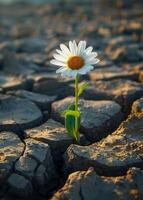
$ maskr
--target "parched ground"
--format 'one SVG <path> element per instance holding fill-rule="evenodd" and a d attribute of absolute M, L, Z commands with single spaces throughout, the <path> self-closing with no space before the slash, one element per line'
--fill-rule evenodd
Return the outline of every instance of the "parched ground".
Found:
<path fill-rule="evenodd" d="M 22 3 L 4 6 L 0 5 L 0 200 L 7 200 L 99 200 L 143 200 L 143 4 L 142 0 L 138 1 L 115 1 L 98 0 L 92 1 L 61 2 L 54 4 L 45 4 L 39 5 Z M 61 42 L 66 43 L 71 39 L 82 40 L 87 40 L 88 44 L 93 46 L 98 53 L 101 61 L 89 75 L 80 77 L 80 82 L 86 80 L 89 85 L 79 101 L 81 112 L 80 145 L 75 144 L 74 140 L 66 134 L 64 126 L 64 119 L 61 114 L 74 99 L 73 79 L 64 78 L 59 76 L 55 73 L 57 67 L 52 66 L 49 62 L 54 51 Z"/>

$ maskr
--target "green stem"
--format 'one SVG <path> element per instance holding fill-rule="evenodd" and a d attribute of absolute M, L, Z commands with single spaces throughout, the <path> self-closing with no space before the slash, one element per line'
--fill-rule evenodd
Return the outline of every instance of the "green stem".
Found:
<path fill-rule="evenodd" d="M 76 76 L 75 79 L 75 111 L 78 111 L 78 76 Z M 75 117 L 75 131 L 77 138 L 77 143 L 79 143 L 79 138 L 78 125 L 78 117 Z"/>

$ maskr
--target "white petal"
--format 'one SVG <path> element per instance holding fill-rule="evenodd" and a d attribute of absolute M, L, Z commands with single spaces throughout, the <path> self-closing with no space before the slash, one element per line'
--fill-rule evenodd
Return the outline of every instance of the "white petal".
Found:
<path fill-rule="evenodd" d="M 53 54 L 53 57 L 57 60 L 59 61 L 66 62 L 66 59 L 61 55 L 57 54 Z"/>
<path fill-rule="evenodd" d="M 87 64 L 92 64 L 90 65 L 95 64 L 99 63 L 100 60 L 96 58 L 96 59 L 91 60 L 86 63 Z"/>
<path fill-rule="evenodd" d="M 64 76 L 67 76 L 67 73 L 68 75 L 70 71 L 68 67 L 64 72 L 62 72 L 63 77 Z"/>
<path fill-rule="evenodd" d="M 56 73 L 60 73 L 64 72 L 67 68 L 68 67 L 63 67 L 59 68 L 56 72 Z"/>
<path fill-rule="evenodd" d="M 79 74 L 83 75 L 87 73 L 87 72 L 86 68 L 82 68 L 84 69 L 78 71 L 78 75 Z"/>
<path fill-rule="evenodd" d="M 77 55 L 77 48 L 78 50 L 76 42 L 74 39 L 73 43 L 73 47 L 74 55 Z"/>
<path fill-rule="evenodd" d="M 83 41 L 80 41 L 78 45 L 77 55 L 80 55 L 81 53 L 82 45 Z"/>
<path fill-rule="evenodd" d="M 94 66 L 92 65 L 87 65 L 87 66 L 89 70 L 93 70 L 94 68 Z"/>
<path fill-rule="evenodd" d="M 68 66 L 66 64 L 60 61 L 54 60 L 56 59 L 52 59 L 50 62 L 51 64 L 59 66 Z"/>
<path fill-rule="evenodd" d="M 96 60 L 97 58 L 93 55 L 89 55 L 91 56 L 84 55 L 85 63 L 91 63 L 91 62 Z"/>
<path fill-rule="evenodd" d="M 80 51 L 80 55 L 84 54 L 84 53 L 86 46 L 86 41 L 82 41 L 81 50 Z"/>
<path fill-rule="evenodd" d="M 97 57 L 97 53 L 95 52 L 91 53 L 87 55 L 87 53 L 85 56 L 87 60 L 95 59 Z"/>
<path fill-rule="evenodd" d="M 80 74 L 85 74 L 94 69 L 95 68 L 91 65 L 86 65 L 77 72 Z"/>
<path fill-rule="evenodd" d="M 66 76 L 70 77 L 71 75 L 70 74 L 70 70 L 67 68 L 63 73 L 62 71 L 62 76 Z"/>
<path fill-rule="evenodd" d="M 82 57 L 84 60 L 88 60 L 89 58 L 89 54 L 88 56 L 85 52 L 84 54 L 83 52 Z"/>
<path fill-rule="evenodd" d="M 58 49 L 56 49 L 57 53 L 61 55 L 66 59 L 67 59 L 67 55 L 64 54 L 64 52 Z"/>
<path fill-rule="evenodd" d="M 63 76 L 74 77 L 77 75 L 77 70 L 72 70 L 67 68 L 67 70 L 62 73 Z"/>
<path fill-rule="evenodd" d="M 95 57 L 97 57 L 98 53 L 93 51 L 92 53 L 97 56 Z"/>
<path fill-rule="evenodd" d="M 85 48 L 85 53 L 90 54 L 92 52 L 93 48 L 91 45 L 90 48 L 89 46 L 86 50 Z"/>
<path fill-rule="evenodd" d="M 62 51 L 63 51 L 66 56 L 69 56 L 71 53 L 67 46 L 63 44 L 61 44 L 60 47 Z"/>
<path fill-rule="evenodd" d="M 86 48 L 86 41 L 83 41 L 83 50 L 87 49 Z"/>
<path fill-rule="evenodd" d="M 74 49 L 72 41 L 69 41 L 69 48 L 72 55 L 74 55 Z"/>
<path fill-rule="evenodd" d="M 97 57 L 97 52 L 91 52 L 91 54 L 88 54 L 95 57 Z"/>
<path fill-rule="evenodd" d="M 71 73 L 71 77 L 75 77 L 77 75 L 78 71 L 79 70 L 71 70 L 72 72 Z"/>

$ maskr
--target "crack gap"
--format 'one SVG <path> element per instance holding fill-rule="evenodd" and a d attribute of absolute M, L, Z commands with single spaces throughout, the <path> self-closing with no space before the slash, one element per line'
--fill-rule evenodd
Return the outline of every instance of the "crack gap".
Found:
<path fill-rule="evenodd" d="M 84 200 L 84 197 L 82 193 L 82 187 L 80 182 L 80 185 L 79 194 L 81 198 L 81 200 Z"/>
<path fill-rule="evenodd" d="M 15 171 L 15 166 L 18 160 L 24 155 L 26 148 L 26 144 L 24 140 L 24 137 L 22 136 L 25 136 L 25 132 L 23 131 L 19 125 L 19 123 L 18 125 L 15 121 L 16 126 L 17 125 L 19 132 L 17 135 L 16 132 L 14 132 L 19 138 L 24 145 L 23 151 L 22 152 L 19 157 L 20 158 L 17 158 L 14 162 L 12 168 L 14 173 Z M 18 134 L 21 133 L 23 134 Z"/>

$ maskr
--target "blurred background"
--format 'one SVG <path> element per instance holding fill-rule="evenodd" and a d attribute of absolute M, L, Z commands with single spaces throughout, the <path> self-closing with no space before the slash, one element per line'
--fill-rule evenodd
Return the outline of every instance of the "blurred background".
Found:
<path fill-rule="evenodd" d="M 67 43 L 69 40 L 76 39 L 76 41 L 83 40 L 87 40 L 88 44 L 93 46 L 96 51 L 98 51 L 101 61 L 96 68 L 96 70 L 119 72 L 129 72 L 126 70 L 134 70 L 141 69 L 142 65 L 143 49 L 143 0 L 136 0 L 79 0 L 0 0 L 0 67 L 1 73 L 5 73 L 11 75 L 17 75 L 24 76 L 25 78 L 34 76 L 38 73 L 50 73 L 50 76 L 55 75 L 55 67 L 50 65 L 49 60 L 52 58 L 52 54 L 61 42 Z"/>
<path fill-rule="evenodd" d="M 143 0 L 0 0 L 0 126 L 1 130 L 15 131 L 21 138 L 25 139 L 25 129 L 38 126 L 52 117 L 51 112 L 51 105 L 54 101 L 59 100 L 74 94 L 73 79 L 59 76 L 56 72 L 57 67 L 50 64 L 55 49 L 59 48 L 60 43 L 68 44 L 68 40 L 86 40 L 88 45 L 94 46 L 94 51 L 97 51 L 100 62 L 96 65 L 94 70 L 84 76 L 80 77 L 80 81 L 86 80 L 89 86 L 84 92 L 82 98 L 90 100 L 110 100 L 114 101 L 121 105 L 121 110 L 125 118 L 131 111 L 131 105 L 137 99 L 143 97 Z M 11 183 L 8 184 L 8 190 L 3 179 L 7 181 L 7 176 L 9 179 L 9 171 L 15 173 L 24 174 L 24 181 L 20 182 L 21 191 L 17 185 L 17 179 L 12 182 L 12 190 L 19 195 L 26 193 L 31 195 L 32 185 L 37 196 L 37 187 L 40 195 L 44 196 L 53 187 L 50 181 L 49 187 L 47 187 L 46 177 L 50 178 L 43 166 L 40 170 L 37 161 L 39 158 L 41 164 L 41 157 L 36 157 L 30 165 L 29 157 L 29 153 L 25 154 L 25 150 L 31 152 L 29 143 L 27 147 L 21 150 L 17 151 L 20 146 L 18 140 L 6 134 L 2 136 L 6 142 L 6 149 L 3 157 L 3 152 L 1 153 L 0 164 L 2 163 L 2 168 L 0 176 L 0 199 L 11 200 L 16 198 L 5 198 Z M 114 106 L 114 102 L 110 114 L 107 113 L 110 108 L 109 104 L 99 103 L 97 107 L 93 108 L 92 103 L 86 106 L 85 111 L 90 113 L 85 117 L 85 126 L 89 127 L 90 135 L 92 130 L 98 133 L 92 137 L 102 138 L 106 136 L 106 131 L 111 133 L 120 123 L 120 106 Z M 122 139 L 114 138 L 117 160 L 111 157 L 110 161 L 114 164 L 121 159 L 126 164 L 124 168 L 128 168 L 128 162 L 131 158 L 131 167 L 138 161 L 134 155 L 142 156 L 142 146 L 140 134 L 141 126 L 142 121 L 135 120 L 135 125 L 133 120 L 133 125 L 138 132 L 136 136 L 133 129 L 129 127 L 129 133 L 133 131 L 133 136 L 129 136 L 129 144 Z M 61 143 L 57 136 L 41 136 L 42 130 L 38 137 L 46 137 L 40 141 L 52 141 L 50 145 L 53 145 L 57 156 L 58 147 L 66 147 L 70 144 L 69 139 Z M 26 161 L 29 165 L 16 165 L 15 163 L 26 154 Z M 30 100 L 35 103 L 35 110 L 29 101 L 23 104 L 19 101 L 19 97 Z M 110 163 L 107 149 L 107 160 L 105 159 L 103 168 Z M 119 143 L 126 144 L 124 149 L 124 147 L 118 148 Z M 38 154 L 39 156 L 43 154 L 43 163 L 45 163 L 45 153 Z M 62 170 L 63 163 L 59 162 L 59 169 Z M 131 194 L 137 194 L 136 190 L 131 189 Z M 33 156 L 30 152 L 31 157 L 36 156 L 34 145 Z M 36 152 L 46 151 L 40 147 Z M 130 141 L 135 141 L 137 137 L 137 141 L 134 146 Z M 39 183 L 34 184 L 38 176 Z M 117 163 L 117 169 L 121 167 L 119 161 L 119 167 Z M 111 145 L 114 144 L 109 142 L 109 150 Z M 97 118 L 91 117 L 97 114 Z M 128 155 L 128 149 L 132 149 Z M 15 152 L 18 152 L 18 156 L 15 156 Z M 42 187 L 46 182 L 46 188 Z M 47 137 L 56 139 L 45 139 Z M 109 171 L 113 168 L 111 164 Z M 41 197 L 36 199 L 47 199 Z M 18 170 L 13 169 L 17 166 Z M 120 197 L 121 193 L 117 191 Z M 61 133 L 60 129 L 57 133 Z M 46 131 L 45 135 L 49 135 Z M 11 142 L 7 142 L 8 138 Z M 124 154 L 125 147 L 127 149 Z M 48 167 L 50 166 L 48 160 Z M 133 156 L 130 156 L 133 152 Z"/>

